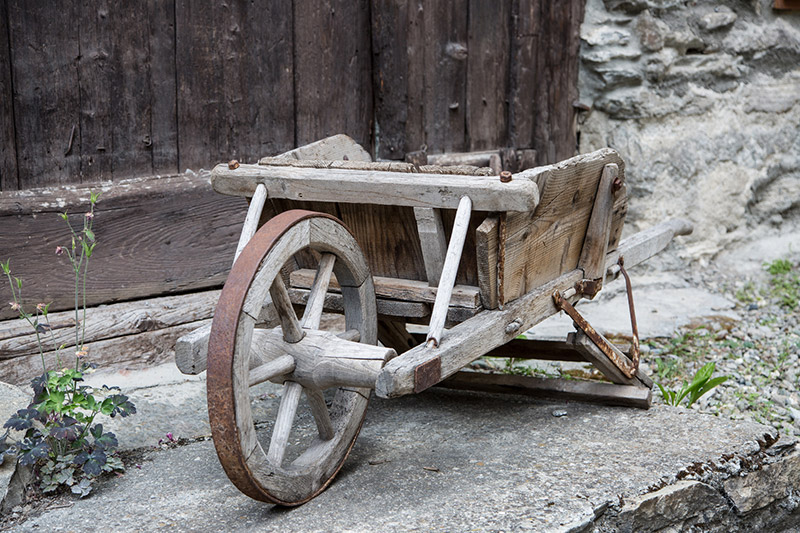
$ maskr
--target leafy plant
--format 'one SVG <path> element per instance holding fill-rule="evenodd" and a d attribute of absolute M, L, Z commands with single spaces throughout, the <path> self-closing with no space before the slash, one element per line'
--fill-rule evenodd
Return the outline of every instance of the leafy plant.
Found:
<path fill-rule="evenodd" d="M 70 261 L 75 277 L 75 363 L 73 368 L 62 368 L 61 353 L 65 345 L 58 346 L 49 323 L 48 315 L 50 304 L 39 303 L 31 313 L 24 309 L 22 301 L 23 280 L 12 275 L 9 259 L 0 265 L 9 282 L 13 301 L 9 304 L 35 331 L 44 374 L 32 380 L 33 398 L 27 408 L 18 411 L 2 426 L 7 430 L 0 440 L 0 464 L 8 454 L 16 454 L 21 464 L 32 466 L 41 490 L 47 494 L 65 486 L 82 497 L 89 493 L 96 478 L 105 472 L 124 471 L 124 466 L 116 454 L 118 443 L 116 436 L 94 421 L 98 415 L 125 417 L 136 412 L 135 407 L 126 395 L 120 393 L 118 388 L 103 387 L 99 389 L 82 384 L 84 372 L 94 366 L 84 361 L 89 351 L 85 346 L 86 280 L 89 261 L 96 245 L 96 238 L 93 230 L 94 210 L 99 194 L 90 193 L 90 211 L 83 216 L 83 228 L 76 232 L 66 212 L 60 215 L 70 228 L 71 243 L 68 247 L 57 246 L 56 255 L 65 254 Z M 43 337 L 49 334 L 59 370 L 48 370 L 44 355 L 45 351 Z M 23 435 L 17 439 L 11 438 L 11 429 Z"/>
<path fill-rule="evenodd" d="M 701 397 L 708 392 L 728 379 L 728 376 L 720 376 L 712 379 L 715 368 L 715 362 L 709 362 L 700 369 L 695 375 L 691 383 L 684 382 L 682 386 L 679 390 L 672 390 L 659 383 L 657 384 L 664 400 L 668 405 L 677 406 L 688 396 L 686 407 L 689 408 Z"/>

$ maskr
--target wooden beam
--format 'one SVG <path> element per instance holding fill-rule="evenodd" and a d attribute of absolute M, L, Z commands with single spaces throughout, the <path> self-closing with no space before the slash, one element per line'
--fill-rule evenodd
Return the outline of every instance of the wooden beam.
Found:
<path fill-rule="evenodd" d="M 503 183 L 495 176 L 463 176 L 425 173 L 411 174 L 398 172 L 329 168 L 322 172 L 318 169 L 288 166 L 241 165 L 235 169 L 229 169 L 227 165 L 217 165 L 212 172 L 212 184 L 215 190 L 223 194 L 239 196 L 252 196 L 258 184 L 263 183 L 267 188 L 269 197 L 295 200 L 457 209 L 461 197 L 468 196 L 474 199 L 474 211 L 504 211 L 525 212 L 532 211 L 538 203 L 538 188 L 534 182 L 521 176 L 508 183 Z"/>
<path fill-rule="evenodd" d="M 438 384 L 439 387 L 461 390 L 472 390 L 497 393 L 517 394 L 552 399 L 570 400 L 649 409 L 652 399 L 652 390 L 647 388 L 590 381 L 561 379 L 461 371 Z"/>
<path fill-rule="evenodd" d="M 612 163 L 604 166 L 597 189 L 578 264 L 583 269 L 585 277 L 590 280 L 603 279 L 605 275 L 605 261 L 607 253 L 612 221 L 614 198 L 614 180 L 618 178 L 619 170 L 617 164 Z"/>
<path fill-rule="evenodd" d="M 641 386 L 648 388 L 652 388 L 653 384 L 652 380 L 639 368 L 632 378 L 628 378 L 593 342 L 586 334 L 579 330 L 568 337 L 568 342 L 572 343 L 577 351 L 578 351 L 590 362 L 610 381 L 617 384 Z M 618 357 L 627 364 L 631 364 L 626 354 L 619 350 Z"/>
<path fill-rule="evenodd" d="M 440 209 L 415 207 L 414 212 L 428 283 L 432 287 L 438 286 L 447 250 L 447 241 L 442 221 Z"/>
<path fill-rule="evenodd" d="M 412 302 L 419 302 L 432 303 L 436 301 L 437 287 L 430 287 L 426 282 L 415 280 L 410 280 L 378 276 L 373 277 L 377 297 Z M 451 296 L 451 306 L 475 308 L 480 306 L 479 288 L 465 285 L 456 285 Z M 291 272 L 290 278 L 292 288 L 310 289 L 316 272 L 311 269 L 299 269 Z M 339 284 L 333 276 L 330 283 L 329 292 L 340 292 Z"/>
<path fill-rule="evenodd" d="M 493 215 L 486 218 L 476 230 L 476 255 L 478 279 L 482 306 L 487 309 L 496 309 L 498 305 L 498 262 L 499 240 L 499 216 Z"/>
<path fill-rule="evenodd" d="M 87 305 L 91 307 L 103 303 L 140 299 L 220 287 L 227 276 L 245 215 L 245 205 L 242 200 L 218 195 L 210 187 L 207 173 L 148 177 L 85 185 L 0 192 L 0 226 L 3 236 L 0 240 L 0 258 L 10 258 L 12 271 L 23 280 L 23 294 L 28 306 L 41 302 L 52 302 L 51 311 L 70 309 L 74 304 L 74 276 L 66 256 L 55 256 L 56 245 L 66 246 L 70 241 L 69 230 L 59 215 L 68 210 L 73 226 L 82 227 L 83 213 L 88 210 L 90 191 L 102 193 L 95 210 L 95 232 L 98 244 L 92 256 L 87 281 Z M 0 308 L 0 320 L 17 316 L 8 305 Z"/>

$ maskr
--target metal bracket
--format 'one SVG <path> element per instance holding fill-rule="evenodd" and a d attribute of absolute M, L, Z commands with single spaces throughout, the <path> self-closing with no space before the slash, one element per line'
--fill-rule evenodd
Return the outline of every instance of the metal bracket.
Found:
<path fill-rule="evenodd" d="M 640 358 L 638 331 L 636 321 L 630 280 L 623 267 L 624 261 L 621 256 L 618 262 L 621 271 L 626 280 L 626 284 L 632 329 L 632 345 L 630 353 L 630 360 L 617 348 L 591 326 L 588 322 L 558 290 L 553 293 L 554 304 L 558 309 L 563 310 L 572 318 L 577 328 L 583 331 L 586 335 L 609 359 L 626 377 L 633 378 L 637 372 Z"/>

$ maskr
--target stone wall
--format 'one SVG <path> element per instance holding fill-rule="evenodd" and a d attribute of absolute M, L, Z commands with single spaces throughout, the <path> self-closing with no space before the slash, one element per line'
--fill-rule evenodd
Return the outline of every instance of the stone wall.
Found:
<path fill-rule="evenodd" d="M 677 0 L 588 0 L 581 35 L 580 103 L 591 108 L 579 115 L 579 148 L 582 153 L 609 145 L 621 152 L 627 163 L 631 199 L 628 228 L 638 230 L 668 217 L 687 217 L 695 223 L 695 232 L 674 250 L 683 258 L 704 260 L 733 245 L 766 234 L 800 229 L 800 11 L 775 11 L 770 0 L 724 0 L 717 2 Z"/>

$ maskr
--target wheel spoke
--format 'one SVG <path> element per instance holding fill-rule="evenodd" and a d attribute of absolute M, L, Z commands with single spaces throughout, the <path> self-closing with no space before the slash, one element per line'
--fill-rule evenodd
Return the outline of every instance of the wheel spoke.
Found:
<path fill-rule="evenodd" d="M 284 386 L 283 395 L 280 404 L 267 455 L 268 462 L 279 467 L 282 463 L 299 400 L 302 389 L 301 385 L 295 382 L 287 382 Z"/>
<path fill-rule="evenodd" d="M 320 438 L 323 440 L 329 440 L 334 437 L 335 432 L 323 394 L 319 389 L 306 388 L 305 391 L 311 411 L 317 426 Z"/>
<path fill-rule="evenodd" d="M 302 327 L 308 329 L 318 329 L 323 310 L 325 297 L 328 289 L 336 256 L 329 253 L 323 253 L 321 257 L 314 281 L 311 288 L 306 307 L 301 323 Z"/>
<path fill-rule="evenodd" d="M 269 292 L 273 303 L 278 314 L 285 341 L 291 343 L 299 342 L 303 338 L 304 334 L 295 314 L 289 295 L 288 291 L 281 277 L 277 276 L 270 287 Z"/>
<path fill-rule="evenodd" d="M 284 355 L 251 369 L 249 377 L 249 386 L 253 386 L 262 383 L 280 375 L 287 374 L 293 371 L 295 367 L 294 359 L 289 355 Z"/>

